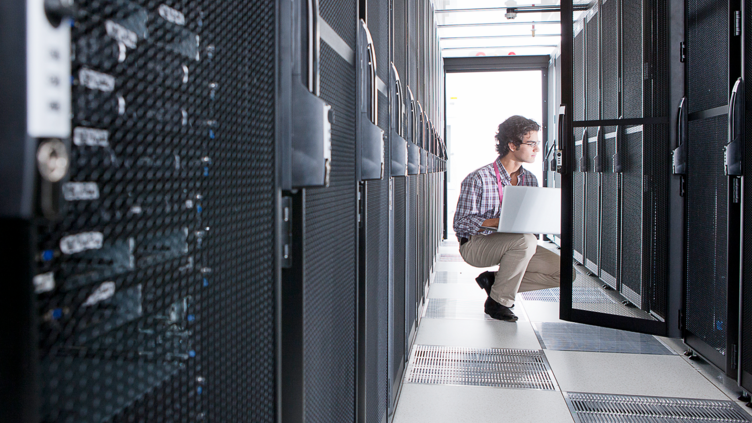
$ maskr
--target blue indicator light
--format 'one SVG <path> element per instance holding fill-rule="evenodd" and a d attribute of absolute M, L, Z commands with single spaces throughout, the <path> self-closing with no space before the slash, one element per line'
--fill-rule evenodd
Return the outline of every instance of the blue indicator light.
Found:
<path fill-rule="evenodd" d="M 195 320 L 195 316 L 193 315 L 188 315 L 187 318 L 187 320 L 192 322 L 193 321 Z"/>
<path fill-rule="evenodd" d="M 190 357 L 194 357 L 196 356 L 196 352 L 194 350 L 190 350 L 192 351 L 188 351 L 190 352 L 188 353 Z"/>
<path fill-rule="evenodd" d="M 203 176 L 209 176 L 209 169 L 208 167 L 204 167 L 204 172 Z"/>
<path fill-rule="evenodd" d="M 52 318 L 55 320 L 59 320 L 62 316 L 62 309 L 56 308 L 58 309 L 54 309 L 52 313 Z"/>
<path fill-rule="evenodd" d="M 198 387 L 197 390 L 197 392 L 199 395 L 202 394 L 203 390 L 202 387 Z"/>
<path fill-rule="evenodd" d="M 70 79 L 70 84 L 73 85 L 74 85 L 75 78 L 73 77 L 75 76 L 71 76 Z"/>
<path fill-rule="evenodd" d="M 215 134 L 214 134 L 213 130 L 210 130 L 209 134 L 211 139 L 214 139 L 215 138 Z"/>
<path fill-rule="evenodd" d="M 203 280 L 203 286 L 206 287 L 210 284 L 209 283 L 207 279 L 205 277 Z"/>
<path fill-rule="evenodd" d="M 719 321 L 716 322 L 716 326 L 717 330 L 721 331 L 723 330 L 724 322 L 719 320 Z"/>
<path fill-rule="evenodd" d="M 202 212 L 202 208 L 201 206 L 197 206 L 197 212 L 200 213 Z"/>
<path fill-rule="evenodd" d="M 50 261 L 54 258 L 54 254 L 53 250 L 45 250 L 42 255 L 42 259 L 45 261 Z"/>

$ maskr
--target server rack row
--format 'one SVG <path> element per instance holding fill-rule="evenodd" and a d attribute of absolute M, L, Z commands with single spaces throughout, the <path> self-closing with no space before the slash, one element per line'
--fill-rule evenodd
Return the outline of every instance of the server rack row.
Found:
<path fill-rule="evenodd" d="M 745 81 L 751 68 L 750 60 L 752 1 L 666 3 L 649 0 L 637 1 L 603 0 L 591 3 L 584 11 L 568 2 L 562 5 L 562 21 L 573 16 L 573 28 L 563 27 L 562 53 L 551 60 L 550 73 L 560 73 L 563 80 L 550 79 L 562 87 L 561 100 L 551 93 L 552 111 L 561 106 L 554 120 L 560 130 L 547 140 L 546 185 L 563 187 L 572 198 L 565 201 L 564 223 L 572 225 L 553 241 L 590 275 L 598 278 L 611 299 L 622 298 L 627 308 L 578 304 L 576 289 L 583 289 L 583 278 L 562 285 L 562 316 L 568 319 L 658 334 L 680 334 L 692 355 L 700 354 L 748 392 L 752 386 L 752 332 L 750 328 L 750 231 L 743 223 L 750 213 L 745 173 L 749 166 L 750 126 Z"/>
<path fill-rule="evenodd" d="M 0 302 L 4 320 L 0 329 L 2 408 L 9 422 L 211 421 L 298 422 L 384 422 L 391 418 L 441 237 L 446 154 L 443 138 L 443 70 L 432 3 L 422 0 L 260 2 L 251 0 L 144 0 L 59 2 L 2 0 L 0 48 L 5 64 L 0 71 L 0 133 L 5 141 L 0 149 L 0 228 L 4 242 L 1 261 L 12 283 Z"/>

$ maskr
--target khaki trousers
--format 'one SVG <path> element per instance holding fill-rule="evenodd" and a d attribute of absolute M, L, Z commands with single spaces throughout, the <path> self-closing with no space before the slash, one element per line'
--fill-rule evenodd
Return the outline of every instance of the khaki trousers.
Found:
<path fill-rule="evenodd" d="M 516 293 L 556 287 L 560 287 L 560 257 L 556 254 L 543 247 L 537 245 L 537 238 L 531 234 L 519 234 L 495 233 L 488 235 L 476 235 L 471 237 L 469 241 L 460 246 L 460 254 L 467 263 L 475 267 L 487 267 L 499 265 L 499 270 L 496 274 L 495 281 L 491 289 L 490 297 L 497 302 L 510 308 L 514 303 Z"/>

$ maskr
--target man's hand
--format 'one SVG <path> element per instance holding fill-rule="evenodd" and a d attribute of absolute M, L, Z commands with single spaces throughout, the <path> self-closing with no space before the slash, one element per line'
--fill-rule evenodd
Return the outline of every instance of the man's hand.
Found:
<path fill-rule="evenodd" d="M 493 219 L 488 219 L 484 221 L 482 226 L 489 227 L 498 227 L 499 221 L 498 217 Z"/>

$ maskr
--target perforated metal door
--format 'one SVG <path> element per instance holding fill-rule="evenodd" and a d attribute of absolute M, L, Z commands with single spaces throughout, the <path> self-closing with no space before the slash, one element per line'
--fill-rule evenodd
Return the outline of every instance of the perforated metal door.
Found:
<path fill-rule="evenodd" d="M 47 280 L 36 299 L 41 419 L 46 422 L 207 421 L 275 421 L 275 128 L 275 4 L 251 1 L 155 1 L 113 2 L 93 0 L 78 2 L 72 29 L 72 99 L 73 107 L 70 182 L 64 186 L 65 200 L 63 219 L 53 222 L 38 220 L 36 227 L 36 275 Z"/>

